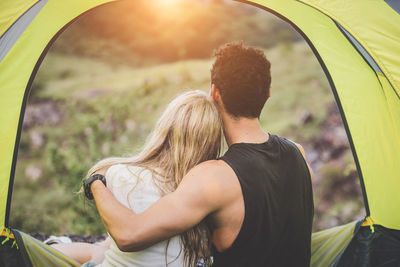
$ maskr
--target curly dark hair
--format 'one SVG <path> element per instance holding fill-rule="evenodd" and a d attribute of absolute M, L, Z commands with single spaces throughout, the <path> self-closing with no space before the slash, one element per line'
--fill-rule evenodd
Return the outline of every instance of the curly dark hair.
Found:
<path fill-rule="evenodd" d="M 211 82 L 219 89 L 224 106 L 227 112 L 234 117 L 259 118 L 262 109 L 269 96 L 270 84 L 271 84 L 270 63 L 265 56 L 262 50 L 257 49 L 250 47 L 244 46 L 242 42 L 235 42 L 226 44 L 213 51 L 216 58 L 211 70 Z"/>

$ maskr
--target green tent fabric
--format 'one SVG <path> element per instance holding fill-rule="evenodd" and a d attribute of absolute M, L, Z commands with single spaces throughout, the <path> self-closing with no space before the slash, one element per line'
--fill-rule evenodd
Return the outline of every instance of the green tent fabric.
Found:
<path fill-rule="evenodd" d="M 46 53 L 47 46 L 60 30 L 83 13 L 108 1 L 98 0 L 83 1 L 75 0 L 62 1 L 58 0 L 54 1 L 2 0 L 0 4 L 0 20 L 1 24 L 0 55 L 7 48 L 3 44 L 14 41 L 13 37 L 19 33 L 18 28 L 16 34 L 13 27 L 35 5 L 44 5 L 34 16 L 33 20 L 29 23 L 10 49 L 0 62 L 0 121 L 3 125 L 0 130 L 0 228 L 7 226 L 16 161 L 19 140 L 25 106 L 29 94 L 28 90 L 39 66 Z M 8 40 L 4 40 L 5 36 L 12 36 Z"/>
<path fill-rule="evenodd" d="M 312 239 L 312 251 L 311 266 L 330 266 L 337 262 L 345 249 L 350 242 L 353 236 L 353 234 L 356 228 L 357 222 L 352 222 L 343 226 L 339 226 L 315 233 L 313 234 Z"/>
<path fill-rule="evenodd" d="M 57 250 L 18 230 L 10 230 L 6 236 L 1 236 L 0 241 L 2 244 L 0 247 L 0 266 L 9 267 L 13 266 L 17 267 L 46 266 L 71 267 L 76 267 L 82 265 L 74 260 L 66 256 Z"/>
<path fill-rule="evenodd" d="M 390 0 L 256 0 L 246 1 L 242 0 L 243 4 L 250 4 L 272 13 L 289 23 L 304 37 L 318 59 L 329 81 L 344 123 L 360 178 L 367 216 L 376 223 L 376 232 L 369 231 L 384 238 L 396 237 L 400 229 L 400 195 L 398 191 L 400 187 L 400 97 L 400 26 L 400 6 L 398 1 Z M 0 112 L 0 186 L 0 230 L 8 227 L 13 181 L 24 112 L 30 89 L 36 73 L 50 45 L 67 26 L 84 13 L 113 0 L 1 0 L 0 5 Z M 315 266 L 337 265 L 346 266 L 346 262 L 350 262 L 348 249 L 355 249 L 357 245 L 365 244 L 357 241 L 359 236 L 370 229 L 366 227 L 356 227 L 356 221 L 349 225 L 331 229 L 313 235 L 313 245 L 312 262 Z M 397 242 L 388 244 L 393 249 L 397 246 Z"/>
<path fill-rule="evenodd" d="M 400 229 L 400 214 L 398 210 L 400 203 L 400 196 L 397 192 L 400 185 L 399 177 L 400 167 L 397 163 L 400 158 L 400 103 L 399 92 L 400 82 L 398 78 L 400 71 L 400 26 L 400 15 L 384 1 L 341 0 L 329 1 L 291 1 L 271 0 L 269 1 L 255 1 L 259 6 L 264 7 L 285 19 L 299 29 L 316 53 L 327 75 L 343 118 L 354 156 L 363 188 L 367 214 L 371 216 L 376 223 L 394 229 Z M 379 72 L 375 71 L 372 65 L 379 66 Z M 353 38 L 359 43 L 352 43 Z M 357 46 L 364 48 L 360 51 Z"/>
<path fill-rule="evenodd" d="M 69 258 L 61 253 L 57 250 L 48 246 L 32 237 L 22 232 L 15 230 L 14 231 L 17 238 L 20 238 L 20 244 L 23 243 L 23 247 L 29 260 L 33 266 L 60 266 L 58 267 L 67 266 L 80 266 L 81 264 Z"/>

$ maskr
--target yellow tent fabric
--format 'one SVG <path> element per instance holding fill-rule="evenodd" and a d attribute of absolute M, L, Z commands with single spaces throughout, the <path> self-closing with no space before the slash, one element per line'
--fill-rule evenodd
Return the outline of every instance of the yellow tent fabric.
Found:
<path fill-rule="evenodd" d="M 22 232 L 18 231 L 25 250 L 27 255 L 33 266 L 46 266 L 69 267 L 76 267 L 81 266 L 81 264 L 63 254 L 59 251 L 53 248 Z"/>
<path fill-rule="evenodd" d="M 56 34 L 59 30 L 72 20 L 86 11 L 101 4 L 112 1 L 108 0 L 92 0 L 88 1 L 74 0 L 50 0 L 45 5 L 5 57 L 0 63 L 0 121 L 2 125 L 0 131 L 0 230 L 6 224 L 6 209 L 10 176 L 12 171 L 13 158 L 21 109 L 22 107 L 26 88 L 32 73 L 42 53 L 50 41 Z M 27 0 L 1 0 L 0 13 L 1 22 L 0 29 L 6 28 L 15 17 L 28 8 L 35 1 Z"/>
<path fill-rule="evenodd" d="M 9 27 L 24 13 L 33 5 L 37 2 L 39 1 L 37 0 L 33 0 L 29 1 L 23 0 L 16 0 L 12 2 L 12 5 L 10 5 L 10 1 L 1 1 L 0 4 L 0 36 L 2 36 Z"/>
<path fill-rule="evenodd" d="M 336 19 L 362 44 L 366 43 L 370 46 L 364 45 L 385 73 L 386 77 L 393 77 L 391 85 L 396 85 L 398 81 L 399 46 L 393 45 L 398 41 L 400 28 L 394 26 L 399 25 L 400 16 L 383 1 L 373 1 L 365 8 L 362 1 L 342 2 L 345 0 L 329 1 L 295 1 L 254 1 L 267 7 L 282 15 L 300 28 L 311 41 L 323 60 L 332 78 L 346 118 L 358 158 L 361 171 L 365 183 L 371 215 L 377 223 L 397 229 L 400 227 L 400 214 L 394 211 L 395 203 L 400 203 L 400 197 L 396 193 L 398 168 L 396 164 L 400 151 L 399 135 L 400 129 L 399 102 L 385 77 L 381 75 L 381 84 L 374 73 L 350 44 L 329 17 Z M 5 112 L 0 113 L 0 121 L 6 126 L 0 129 L 0 181 L 2 185 L 0 192 L 0 222 L 5 221 L 4 214 L 8 192 L 8 184 L 20 112 L 25 89 L 32 71 L 41 53 L 54 35 L 66 24 L 87 10 L 108 1 L 104 0 L 94 1 L 72 1 L 62 3 L 56 0 L 48 2 L 0 64 L 1 106 Z M 21 0 L 15 1 L 6 0 L 1 3 L 4 11 L 0 13 L 0 28 L 2 32 L 36 1 Z M 371 16 L 371 12 L 378 8 L 382 11 L 379 16 Z M 56 11 L 64 10 L 62 16 Z M 375 29 L 381 24 L 380 31 Z M 360 9 L 364 12 L 354 12 Z M 361 16 L 351 16 L 356 13 Z M 373 26 L 376 31 L 370 31 Z"/>
<path fill-rule="evenodd" d="M 333 266 L 336 261 L 338 261 L 343 252 L 351 240 L 356 227 L 357 221 L 343 225 L 335 227 L 318 232 L 312 235 L 311 257 L 311 261 L 310 266 Z"/>
<path fill-rule="evenodd" d="M 391 83 L 394 87 L 398 95 L 400 95 L 400 75 L 398 62 L 400 62 L 400 15 L 384 1 L 375 1 L 353 0 L 351 2 L 344 0 L 329 1 L 317 0 L 303 0 L 303 2 L 319 10 L 341 24 L 345 28 L 361 43 L 383 70 Z"/>
<path fill-rule="evenodd" d="M 399 181 L 400 166 L 397 162 L 400 157 L 400 99 L 386 77 L 392 76 L 396 84 L 396 74 L 400 73 L 399 42 L 392 40 L 399 40 L 400 36 L 399 28 L 394 25 L 400 25 L 400 15 L 394 11 L 383 1 L 367 1 L 376 3 L 365 8 L 365 1 L 316 1 L 299 1 L 261 0 L 253 2 L 266 8 L 288 20 L 299 28 L 315 48 L 326 68 L 326 72 L 333 88 L 348 134 L 362 180 L 365 185 L 366 203 L 369 214 L 376 223 L 392 229 L 400 229 L 400 214 L 397 209 L 400 205 Z M 329 11 L 343 21 L 345 27 L 361 43 L 367 43 L 372 57 L 377 59 L 378 66 L 382 66 L 383 75 L 376 73 L 357 51 L 330 17 L 316 7 L 329 7 Z M 374 15 L 377 9 L 382 10 L 387 19 Z M 369 34 L 373 35 L 375 39 L 365 38 Z M 350 7 L 354 13 L 346 12 Z M 398 53 L 391 57 L 391 53 Z"/>
<path fill-rule="evenodd" d="M 400 14 L 391 7 L 383 0 L 366 1 L 362 0 L 239 0 L 246 3 L 252 4 L 271 12 L 293 25 L 309 43 L 326 73 L 343 118 L 363 187 L 367 212 L 376 223 L 388 228 L 400 230 L 400 196 L 399 192 L 400 154 L 400 28 Z M 52 40 L 63 27 L 88 10 L 113 0 L 1 0 L 0 5 L 0 39 L 25 12 L 39 2 L 44 1 L 44 6 L 27 27 L 0 63 L 0 153 L 0 229 L 8 225 L 8 215 L 16 157 L 24 109 L 28 95 L 28 90 L 47 47 Z M 350 224 L 313 234 L 312 255 L 312 266 L 331 265 L 337 260 L 351 239 L 356 223 Z M 39 260 L 46 259 L 35 252 L 51 253 L 34 242 L 29 242 L 32 249 L 30 256 Z M 352 39 L 366 50 L 360 52 Z M 372 63 L 364 55 L 371 57 Z M 23 240 L 31 240 L 25 236 Z M 49 260 L 55 260 L 52 255 Z"/>
<path fill-rule="evenodd" d="M 360 0 L 259 0 L 246 1 L 242 1 L 263 8 L 291 23 L 306 39 L 316 54 L 329 80 L 344 121 L 362 183 L 367 211 L 376 223 L 388 228 L 400 230 L 400 195 L 397 191 L 400 187 L 400 163 L 400 93 L 400 15 L 383 0 L 366 1 Z M 0 63 L 0 147 L 0 229 L 8 225 L 8 214 L 10 199 L 9 189 L 14 175 L 16 155 L 23 115 L 29 87 L 49 43 L 63 27 L 85 12 L 95 7 L 114 0 L 40 0 L 47 2 L 24 31 Z M 1 0 L 0 5 L 0 39 L 30 7 L 41 1 L 25 0 Z M 376 71 L 357 49 L 344 31 L 348 32 L 366 51 L 380 70 Z M 320 238 L 330 236 L 325 233 L 313 236 L 313 250 L 318 251 Z M 339 235 L 344 232 L 350 233 L 354 224 L 334 231 Z M 327 262 L 327 256 L 318 257 L 313 253 L 313 262 Z M 341 243 L 341 247 L 347 246 L 345 241 Z"/>
<path fill-rule="evenodd" d="M 346 0 L 333 1 L 311 0 L 302 1 L 319 10 L 341 24 L 347 31 L 351 33 L 368 52 L 382 70 L 385 76 L 378 74 L 381 86 L 375 87 L 367 87 L 381 92 L 381 98 L 376 98 L 373 111 L 375 120 L 370 120 L 369 125 L 365 126 L 359 122 L 350 125 L 354 128 L 354 140 L 364 179 L 371 215 L 377 223 L 391 228 L 400 229 L 400 213 L 396 207 L 400 207 L 400 194 L 397 193 L 400 187 L 399 173 L 400 145 L 400 29 L 400 15 L 384 1 L 374 1 L 352 0 L 350 5 Z M 360 101 L 365 100 L 361 91 L 360 91 Z M 358 133 L 365 133 L 356 139 Z M 371 109 L 367 105 L 365 104 L 365 109 Z M 376 120 L 382 123 L 375 124 Z M 368 89 L 362 87 L 363 91 Z"/>
<path fill-rule="evenodd" d="M 0 234 L 0 266 L 16 266 L 20 267 L 45 266 L 70 267 L 81 266 L 81 264 L 70 258 L 59 251 L 20 231 L 13 229 L 8 229 Z"/>

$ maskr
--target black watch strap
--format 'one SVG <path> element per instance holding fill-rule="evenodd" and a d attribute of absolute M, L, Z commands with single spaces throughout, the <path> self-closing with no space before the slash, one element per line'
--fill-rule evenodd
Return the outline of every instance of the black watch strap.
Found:
<path fill-rule="evenodd" d="M 84 195 L 85 193 L 86 198 L 90 199 L 88 200 L 93 200 L 93 195 L 91 191 L 91 184 L 96 180 L 101 180 L 106 187 L 106 180 L 104 176 L 100 174 L 93 174 L 93 175 L 83 181 Z"/>

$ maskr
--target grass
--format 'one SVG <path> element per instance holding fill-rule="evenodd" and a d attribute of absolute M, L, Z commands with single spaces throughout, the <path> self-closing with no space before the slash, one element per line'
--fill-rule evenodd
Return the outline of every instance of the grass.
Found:
<path fill-rule="evenodd" d="M 48 54 L 37 79 L 39 84 L 44 85 L 38 96 L 42 98 L 48 98 L 76 103 L 85 102 L 96 102 L 102 99 L 109 99 L 111 95 L 119 101 L 125 95 L 133 95 L 131 105 L 135 105 L 133 119 L 138 116 L 136 112 L 140 112 L 140 118 L 144 121 L 153 122 L 165 105 L 179 92 L 192 89 L 208 91 L 210 86 L 209 73 L 212 61 L 208 60 L 199 60 L 183 61 L 143 68 L 113 67 L 102 62 L 91 59 L 84 59 L 54 54 Z M 305 134 L 299 133 L 293 134 L 293 127 L 297 127 L 301 115 L 305 112 L 311 113 L 317 123 L 324 118 L 326 105 L 333 100 L 327 81 L 316 59 L 307 45 L 302 42 L 291 45 L 279 46 L 267 51 L 266 54 L 272 63 L 272 97 L 267 103 L 261 117 L 261 122 L 267 130 L 280 134 L 289 134 L 293 138 L 305 139 L 310 138 L 317 133 L 307 129 Z"/>
<path fill-rule="evenodd" d="M 63 118 L 55 125 L 38 124 L 23 131 L 21 146 L 17 167 L 11 219 L 13 226 L 27 232 L 38 231 L 54 234 L 67 232 L 81 234 L 104 234 L 104 229 L 94 207 L 83 205 L 82 201 L 73 193 L 79 190 L 81 180 L 90 166 L 100 159 L 109 156 L 136 153 L 166 105 L 180 92 L 188 90 L 200 90 L 209 91 L 211 60 L 190 60 L 141 68 L 111 65 L 97 60 L 49 53 L 42 64 L 35 82 L 29 105 L 40 105 L 41 102 L 52 101 L 57 103 L 57 107 Z M 305 42 L 299 42 L 292 45 L 283 45 L 264 51 L 272 64 L 272 95 L 262 113 L 261 122 L 266 131 L 284 136 L 300 143 L 311 139 L 319 134 L 319 124 L 326 116 L 325 112 L 327 104 L 334 101 L 326 79 L 316 59 Z M 45 140 L 44 144 L 33 149 L 29 135 L 34 131 L 42 134 Z M 33 165 L 42 171 L 41 177 L 36 180 L 29 179 L 25 173 L 28 165 Z M 299 125 L 304 113 L 310 113 L 314 118 L 310 124 Z M 27 219 L 27 214 L 35 214 Z"/>

